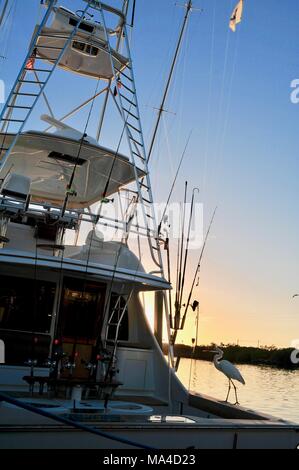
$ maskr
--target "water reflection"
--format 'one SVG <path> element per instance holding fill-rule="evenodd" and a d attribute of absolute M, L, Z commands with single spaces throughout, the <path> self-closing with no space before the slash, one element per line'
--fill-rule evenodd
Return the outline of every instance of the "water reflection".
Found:
<path fill-rule="evenodd" d="M 299 410 L 298 403 L 299 381 L 299 370 L 292 371 L 264 366 L 242 365 L 237 365 L 246 382 L 245 387 L 241 384 L 237 383 L 239 401 L 242 406 L 250 408 L 285 419 L 291 420 L 299 423 Z M 182 358 L 178 372 L 179 377 L 188 389 L 190 384 L 190 390 L 205 394 L 221 400 L 225 399 L 228 385 L 228 381 L 224 375 L 215 369 L 213 363 L 205 361 L 198 361 Z M 229 398 L 234 399 L 234 394 Z"/>

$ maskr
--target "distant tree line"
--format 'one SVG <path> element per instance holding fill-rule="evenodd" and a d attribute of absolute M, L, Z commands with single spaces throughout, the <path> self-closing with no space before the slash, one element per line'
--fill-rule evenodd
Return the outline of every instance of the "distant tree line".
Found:
<path fill-rule="evenodd" d="M 221 343 L 219 346 L 224 352 L 224 359 L 228 360 L 234 363 L 244 364 L 263 365 L 275 366 L 282 368 L 294 369 L 299 368 L 299 364 L 292 363 L 291 358 L 291 354 L 294 349 L 292 348 L 286 348 L 280 349 L 274 346 L 250 347 L 245 347 L 233 344 L 225 344 Z M 181 344 L 176 344 L 174 350 L 175 356 L 179 356 L 185 358 L 189 358 L 212 361 L 214 355 L 211 351 L 213 350 L 213 345 L 202 345 L 194 347 Z M 164 353 L 167 354 L 168 350 L 168 346 L 164 343 L 163 348 Z"/>

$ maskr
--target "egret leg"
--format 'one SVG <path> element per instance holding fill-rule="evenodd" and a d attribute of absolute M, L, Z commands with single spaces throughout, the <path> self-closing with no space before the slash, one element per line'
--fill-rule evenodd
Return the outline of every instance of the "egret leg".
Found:
<path fill-rule="evenodd" d="M 230 393 L 231 387 L 231 381 L 229 378 L 229 383 L 228 392 L 226 397 L 225 402 L 228 402 L 228 398 Z"/>
<path fill-rule="evenodd" d="M 235 382 L 231 381 L 233 385 L 235 393 L 235 396 L 236 400 L 235 405 L 238 404 L 239 404 L 238 399 L 237 392 L 237 388 L 234 383 Z"/>

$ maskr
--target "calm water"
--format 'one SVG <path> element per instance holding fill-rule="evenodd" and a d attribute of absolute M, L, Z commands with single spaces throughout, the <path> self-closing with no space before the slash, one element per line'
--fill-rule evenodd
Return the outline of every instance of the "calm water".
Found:
<path fill-rule="evenodd" d="M 291 371 L 264 366 L 238 365 L 238 368 L 245 379 L 246 385 L 237 384 L 239 401 L 242 406 L 253 409 L 282 418 L 294 421 L 299 423 L 299 370 L 295 371 Z M 228 381 L 224 375 L 215 368 L 212 362 L 193 360 L 190 385 L 190 390 L 208 395 L 221 400 L 225 400 L 228 385 Z M 189 388 L 189 383 L 191 360 L 182 358 L 178 372 L 178 376 L 187 388 Z M 234 403 L 234 392 L 232 388 L 230 399 Z"/>

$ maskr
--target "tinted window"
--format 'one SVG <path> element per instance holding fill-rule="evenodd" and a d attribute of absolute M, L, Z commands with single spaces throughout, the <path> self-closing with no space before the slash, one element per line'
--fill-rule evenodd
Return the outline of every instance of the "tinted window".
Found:
<path fill-rule="evenodd" d="M 55 292 L 55 284 L 50 282 L 23 278 L 0 276 L 0 329 L 11 330 L 33 331 L 43 333 L 49 333 L 51 323 Z"/>
<path fill-rule="evenodd" d="M 65 278 L 64 283 L 60 311 L 60 320 L 59 333 L 62 337 L 86 340 L 95 339 L 99 333 L 101 324 L 101 319 L 103 314 L 103 310 L 105 291 L 105 285 L 97 283 L 93 283 L 78 279 Z"/>

